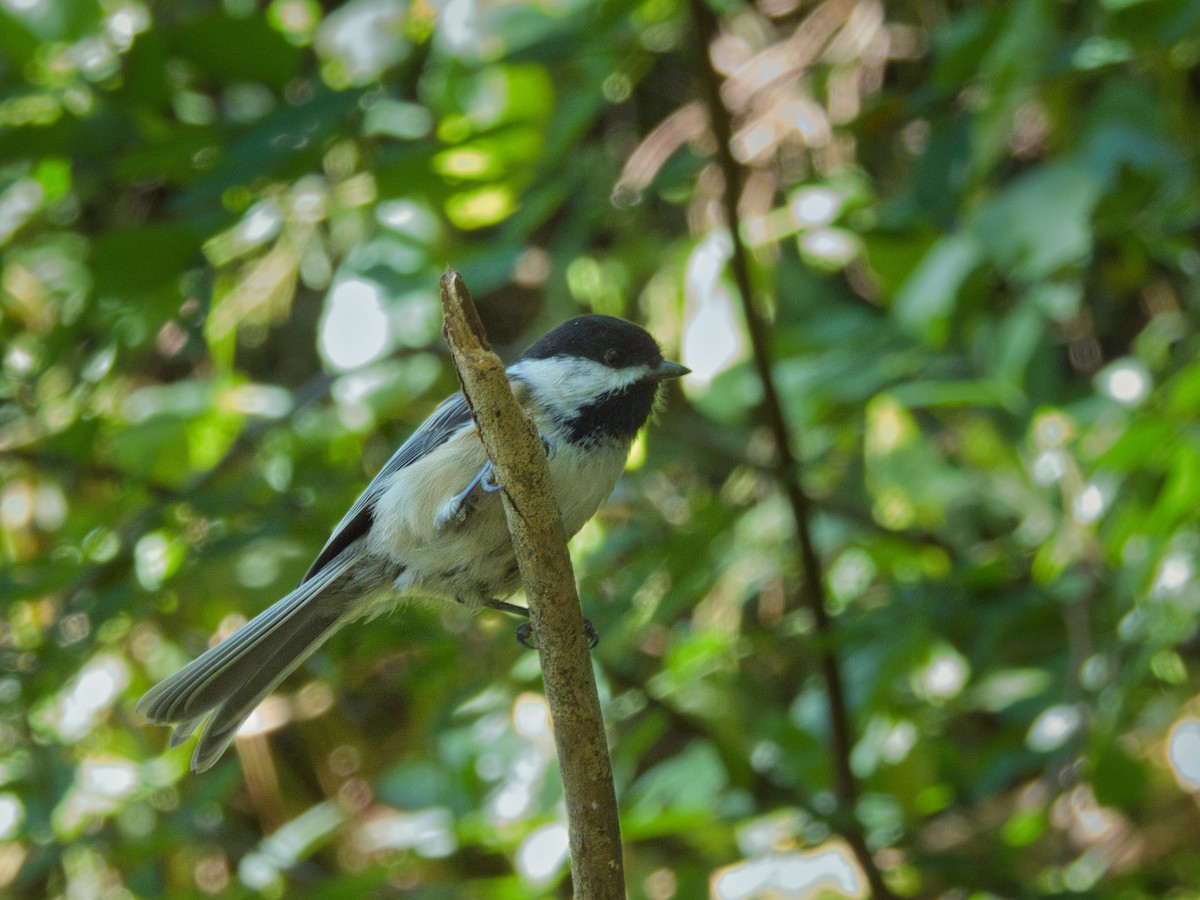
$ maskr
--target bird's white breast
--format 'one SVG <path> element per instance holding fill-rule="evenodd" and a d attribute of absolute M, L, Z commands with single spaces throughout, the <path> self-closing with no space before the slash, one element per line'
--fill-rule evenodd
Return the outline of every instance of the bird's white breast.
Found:
<path fill-rule="evenodd" d="M 475 489 L 461 521 L 437 528 L 438 514 L 453 497 L 461 492 L 486 462 L 486 454 L 474 428 L 466 428 L 437 450 L 394 474 L 375 507 L 375 519 L 368 538 L 368 554 L 390 558 L 399 573 L 394 586 L 403 594 L 451 597 L 468 604 L 509 595 L 520 585 L 500 495 Z M 629 447 L 624 441 L 584 449 L 568 442 L 551 420 L 534 415 L 542 434 L 555 445 L 548 463 L 554 492 L 567 535 L 572 537 L 591 518 L 613 490 L 623 470 Z"/>

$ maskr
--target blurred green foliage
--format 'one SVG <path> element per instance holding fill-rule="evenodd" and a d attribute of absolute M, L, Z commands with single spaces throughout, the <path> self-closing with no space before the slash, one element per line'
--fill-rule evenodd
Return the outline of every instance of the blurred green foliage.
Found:
<path fill-rule="evenodd" d="M 512 621 L 417 605 L 342 632 L 258 714 L 226 760 L 202 778 L 131 710 L 140 693 L 292 586 L 359 489 L 454 384 L 439 337 L 436 279 L 447 263 L 463 272 L 496 343 L 509 354 L 579 309 L 637 318 L 696 371 L 636 448 L 627 479 L 573 545 L 586 611 L 604 637 L 594 656 L 611 733 L 632 897 L 802 897 L 863 891 L 833 809 L 826 695 L 814 661 L 811 617 L 795 603 L 800 567 L 733 289 L 723 272 L 730 250 L 699 81 L 705 53 L 679 0 L 545 2 L 4 0 L 0 23 L 0 895 L 19 897 L 303 896 L 522 897 L 566 891 L 561 796 L 535 659 L 512 640 Z M 886 879 L 902 896 L 1190 898 L 1200 887 L 1200 592 L 1196 584 L 1200 490 L 1200 189 L 1200 6 L 1188 0 L 994 1 L 764 0 L 756 7 L 721 3 L 722 32 L 711 48 L 746 176 L 739 225 L 772 326 L 773 367 L 803 464 L 857 742 L 850 760 L 863 792 L 856 815 Z"/>

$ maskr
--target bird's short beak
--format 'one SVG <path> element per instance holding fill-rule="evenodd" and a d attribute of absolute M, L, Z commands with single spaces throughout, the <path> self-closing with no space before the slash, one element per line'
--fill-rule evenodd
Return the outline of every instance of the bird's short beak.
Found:
<path fill-rule="evenodd" d="M 692 371 L 684 366 L 674 362 L 664 360 L 654 369 L 650 373 L 653 378 L 660 380 L 672 378 L 677 378 L 688 374 Z"/>

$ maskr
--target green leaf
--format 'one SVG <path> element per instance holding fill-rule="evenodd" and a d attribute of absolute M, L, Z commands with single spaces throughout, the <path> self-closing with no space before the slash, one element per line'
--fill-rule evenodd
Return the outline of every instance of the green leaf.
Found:
<path fill-rule="evenodd" d="M 126 295 L 130 293 L 161 290 L 176 287 L 182 271 L 201 262 L 201 242 L 198 232 L 189 224 L 173 224 L 165 223 L 110 231 L 97 237 L 92 247 L 92 260 L 97 292 L 101 294 Z"/>
<path fill-rule="evenodd" d="M 1148 782 L 1148 776 L 1145 764 L 1135 760 L 1116 745 L 1109 745 L 1095 756 L 1090 779 L 1098 804 L 1119 809 L 1134 807 L 1142 801 Z"/>
<path fill-rule="evenodd" d="M 223 82 L 256 81 L 281 89 L 300 72 L 300 50 L 292 45 L 261 16 L 235 18 L 224 15 L 211 15 L 186 21 L 165 33 L 171 53 L 195 65 L 204 77 Z"/>
<path fill-rule="evenodd" d="M 120 469 L 132 476 L 154 483 L 179 486 L 190 476 L 191 470 L 187 464 L 189 445 L 186 426 L 182 421 L 169 417 L 158 417 L 136 425 L 125 427 L 111 436 L 110 443 L 113 460 Z"/>
<path fill-rule="evenodd" d="M 712 813 L 727 782 L 727 773 L 714 748 L 706 741 L 695 741 L 677 755 L 649 770 L 635 784 L 631 792 L 631 812 L 635 817 L 650 819 L 667 812 L 691 812 Z"/>
<path fill-rule="evenodd" d="M 948 319 L 955 309 L 960 289 L 967 277 L 983 261 L 984 243 L 968 232 L 961 232 L 940 238 L 925 254 L 898 291 L 892 305 L 893 314 L 902 327 L 935 345 L 943 345 L 947 336 Z"/>
<path fill-rule="evenodd" d="M 1110 30 L 1131 40 L 1140 49 L 1152 51 L 1193 34 L 1200 23 L 1200 6 L 1191 0 L 1155 0 L 1154 2 L 1128 3 L 1111 15 Z"/>
<path fill-rule="evenodd" d="M 1088 169 L 1073 162 L 1055 162 L 1037 168 L 1015 180 L 981 209 L 972 229 L 973 235 L 1001 272 L 1021 282 L 1049 276 L 1066 267 L 1083 263 L 1092 251 L 1093 237 L 1090 217 L 1102 193 L 1102 182 Z"/>
<path fill-rule="evenodd" d="M 1011 387 L 999 382 L 960 380 L 923 380 L 901 383 L 889 389 L 890 395 L 907 407 L 914 408 L 958 407 L 1014 407 L 1020 401 L 1020 394 Z"/>

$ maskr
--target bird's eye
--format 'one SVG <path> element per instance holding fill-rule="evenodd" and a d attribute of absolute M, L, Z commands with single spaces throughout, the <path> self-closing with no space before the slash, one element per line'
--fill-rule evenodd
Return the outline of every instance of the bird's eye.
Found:
<path fill-rule="evenodd" d="M 610 348 L 604 352 L 604 361 L 606 365 L 613 367 L 619 366 L 623 361 L 623 355 L 621 351 L 615 348 Z"/>

